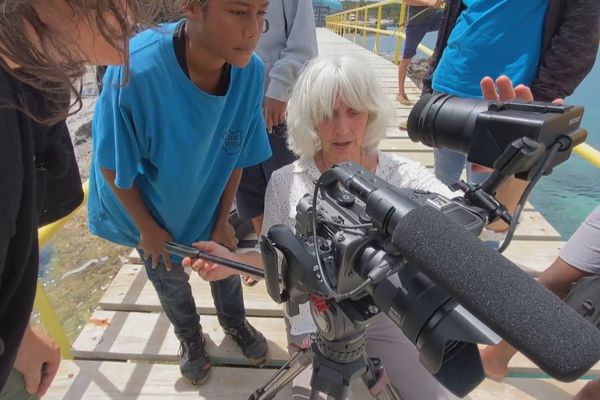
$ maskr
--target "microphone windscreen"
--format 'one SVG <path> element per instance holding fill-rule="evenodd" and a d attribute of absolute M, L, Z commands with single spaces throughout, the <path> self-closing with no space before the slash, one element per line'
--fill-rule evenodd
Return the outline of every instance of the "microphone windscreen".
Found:
<path fill-rule="evenodd" d="M 589 370 L 600 358 L 600 331 L 584 319 L 551 292 L 542 286 L 505 257 L 485 245 L 456 222 L 432 207 L 424 206 L 412 211 L 402 218 L 394 230 L 392 241 L 406 258 L 416 264 L 417 268 L 437 284 L 441 285 L 474 315 L 554 378 L 564 381 L 574 380 Z"/>

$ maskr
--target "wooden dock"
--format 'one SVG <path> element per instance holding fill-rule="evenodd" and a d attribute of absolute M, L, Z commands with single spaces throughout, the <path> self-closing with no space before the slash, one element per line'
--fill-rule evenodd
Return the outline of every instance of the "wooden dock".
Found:
<path fill-rule="evenodd" d="M 264 382 L 287 360 L 286 337 L 281 308 L 269 298 L 262 282 L 252 288 L 243 287 L 247 313 L 252 324 L 267 336 L 270 350 L 268 360 L 264 368 L 252 368 L 238 349 L 223 333 L 214 315 L 215 310 L 207 283 L 194 276 L 190 279 L 208 345 L 207 350 L 214 365 L 208 382 L 199 387 L 190 386 L 180 375 L 176 361 L 179 344 L 139 261 L 132 255 L 130 264 L 124 266 L 116 276 L 88 322 L 73 345 L 74 361 L 64 361 L 46 399 L 226 399 L 230 400 L 247 399 L 250 393 Z M 386 94 L 396 104 L 396 119 L 387 131 L 387 137 L 383 142 L 382 151 L 394 152 L 421 162 L 430 169 L 434 165 L 431 148 L 410 141 L 405 131 L 398 130 L 397 125 L 407 118 L 411 108 L 395 102 L 397 87 L 397 70 L 394 64 L 325 29 L 317 29 L 320 54 L 342 53 L 355 55 L 367 61 L 382 84 Z M 505 254 L 534 277 L 553 261 L 563 243 L 559 233 L 529 204 L 524 213 L 513 242 Z M 587 381 L 581 380 L 571 383 L 561 383 L 551 379 L 535 378 L 507 378 L 502 383 L 486 380 L 466 398 L 473 400 L 508 399 L 534 399 L 555 400 L 571 398 Z M 541 374 L 540 370 L 523 356 L 516 356 L 511 363 L 510 371 L 514 373 Z M 354 384 L 354 399 L 370 398 L 361 384 Z M 420 90 L 409 80 L 407 92 L 411 100 L 417 101 Z M 287 391 L 280 394 L 279 399 L 289 399 L 291 394 Z M 591 372 L 595 374 L 600 373 L 598 364 Z"/>

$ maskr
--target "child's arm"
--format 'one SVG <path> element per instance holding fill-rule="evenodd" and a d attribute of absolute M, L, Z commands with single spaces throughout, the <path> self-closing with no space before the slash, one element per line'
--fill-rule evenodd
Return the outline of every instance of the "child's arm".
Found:
<path fill-rule="evenodd" d="M 151 257 L 153 267 L 156 268 L 160 261 L 161 256 L 168 272 L 172 267 L 168 253 L 163 248 L 164 243 L 172 240 L 171 234 L 158 224 L 149 212 L 143 201 L 135 184 L 129 189 L 122 189 L 117 187 L 114 182 L 116 175 L 115 171 L 103 168 L 101 169 L 104 178 L 123 206 L 127 211 L 133 220 L 140 233 L 140 242 L 137 247 L 143 250 L 146 257 Z"/>
<path fill-rule="evenodd" d="M 217 218 L 212 234 L 212 240 L 225 246 L 230 249 L 237 249 L 238 240 L 235 236 L 235 230 L 229 223 L 228 218 L 240 181 L 243 169 L 234 169 L 232 173 L 221 197 Z"/>

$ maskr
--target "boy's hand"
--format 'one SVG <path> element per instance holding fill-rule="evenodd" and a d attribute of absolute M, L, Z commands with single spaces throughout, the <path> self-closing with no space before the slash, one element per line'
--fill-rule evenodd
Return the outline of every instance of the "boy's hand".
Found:
<path fill-rule="evenodd" d="M 156 224 L 155 225 L 144 230 L 140 230 L 140 242 L 137 246 L 143 250 L 145 257 L 151 258 L 152 268 L 156 268 L 160 262 L 161 257 L 167 271 L 171 271 L 172 267 L 170 260 L 169 254 L 165 251 L 163 247 L 165 243 L 172 240 L 171 234 Z"/>
<path fill-rule="evenodd" d="M 226 247 L 231 250 L 236 250 L 239 242 L 235 235 L 235 230 L 228 220 L 224 220 L 223 222 L 217 222 L 213 230 L 211 238 L 214 242 L 218 243 Z"/>
<path fill-rule="evenodd" d="M 26 330 L 16 357 L 14 368 L 23 375 L 27 392 L 40 397 L 44 396 L 56 374 L 60 363 L 60 354 L 58 345 L 52 339 L 42 332 L 35 331 L 29 326 Z"/>
<path fill-rule="evenodd" d="M 285 122 L 285 114 L 287 106 L 286 102 L 279 101 L 271 98 L 265 97 L 264 99 L 263 110 L 266 128 L 269 133 L 272 133 L 273 127 L 281 124 Z"/>
<path fill-rule="evenodd" d="M 484 77 L 480 82 L 483 98 L 487 100 L 506 101 L 517 99 L 530 102 L 533 101 L 533 96 L 531 90 L 526 86 L 521 84 L 514 87 L 510 79 L 507 76 L 503 75 L 494 80 L 490 77 Z M 473 172 L 492 172 L 493 169 L 479 165 L 473 164 L 471 168 Z"/>
<path fill-rule="evenodd" d="M 235 270 L 217 263 L 200 259 L 193 260 L 188 257 L 183 259 L 182 266 L 191 267 L 203 279 L 207 281 L 215 281 L 224 279 L 234 275 L 239 274 L 239 272 Z M 232 260 L 235 260 L 235 253 L 233 253 L 226 248 L 213 241 L 208 242 L 198 242 L 193 244 L 194 247 L 207 253 L 224 258 Z"/>

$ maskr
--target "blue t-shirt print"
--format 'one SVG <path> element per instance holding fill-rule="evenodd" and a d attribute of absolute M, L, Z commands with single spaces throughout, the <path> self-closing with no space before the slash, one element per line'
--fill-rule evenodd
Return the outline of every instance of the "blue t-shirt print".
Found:
<path fill-rule="evenodd" d="M 102 177 L 101 168 L 114 170 L 116 174 L 115 185 L 121 189 L 137 188 L 146 206 L 156 221 L 168 231 L 176 241 L 188 244 L 210 238 L 221 196 L 233 170 L 257 164 L 269 158 L 271 154 L 261 109 L 264 73 L 261 61 L 255 56 L 245 68 L 231 67 L 229 85 L 226 95 L 217 96 L 204 92 L 194 85 L 180 68 L 175 55 L 172 38 L 176 23 L 142 32 L 131 40 L 129 81 L 122 86 L 124 71 L 122 67 L 110 67 L 105 75 L 103 92 L 97 105 L 93 123 L 93 158 L 90 176 L 90 191 L 88 207 L 90 232 L 126 246 L 136 246 L 139 241 L 139 234 L 132 220 Z"/>
<path fill-rule="evenodd" d="M 223 139 L 223 151 L 228 155 L 233 155 L 237 154 L 241 151 L 242 143 L 242 131 L 239 129 L 231 129 L 220 134 Z"/>

